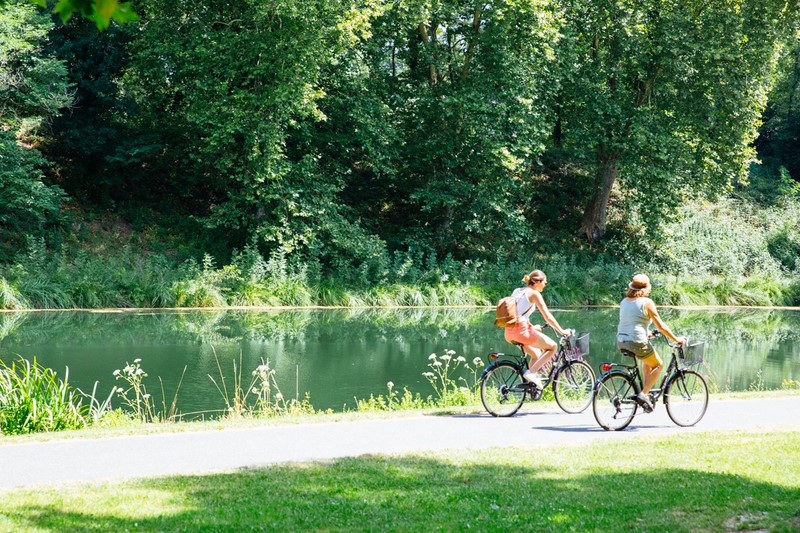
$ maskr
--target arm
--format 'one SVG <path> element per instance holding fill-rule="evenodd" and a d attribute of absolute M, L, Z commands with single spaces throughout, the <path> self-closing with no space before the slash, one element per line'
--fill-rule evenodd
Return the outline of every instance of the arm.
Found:
<path fill-rule="evenodd" d="M 653 320 L 655 327 L 671 340 L 679 344 L 683 344 L 685 342 L 685 338 L 681 337 L 677 337 L 661 318 L 654 303 L 648 299 L 644 306 L 645 313 Z"/>
<path fill-rule="evenodd" d="M 539 310 L 545 320 L 558 334 L 563 336 L 567 333 L 558 323 L 549 310 L 541 294 L 535 290 L 531 290 L 531 294 L 529 295 L 529 299 Z"/>

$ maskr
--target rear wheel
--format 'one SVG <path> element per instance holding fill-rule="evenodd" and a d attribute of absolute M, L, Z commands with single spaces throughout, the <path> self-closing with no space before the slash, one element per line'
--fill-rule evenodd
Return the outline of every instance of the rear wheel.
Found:
<path fill-rule="evenodd" d="M 553 387 L 554 395 L 557 403 L 562 410 L 568 413 L 574 414 L 582 412 L 590 405 L 596 379 L 594 372 L 589 364 L 583 361 L 572 361 L 563 365 L 557 372 L 554 378 Z"/>
<path fill-rule="evenodd" d="M 619 373 L 612 373 L 604 376 L 598 381 L 593 398 L 593 412 L 596 420 L 601 427 L 606 430 L 622 430 L 629 425 L 636 413 L 638 405 L 632 397 L 637 393 L 633 380 L 627 374 Z"/>
<path fill-rule="evenodd" d="M 519 409 L 524 401 L 526 393 L 521 375 L 517 366 L 510 362 L 501 362 L 488 369 L 481 382 L 481 400 L 487 411 L 494 416 L 505 417 L 514 415 Z"/>
<path fill-rule="evenodd" d="M 707 409 L 709 395 L 706 381 L 699 373 L 689 370 L 682 370 L 675 374 L 670 380 L 665 389 L 665 405 L 669 416 L 676 425 L 683 426 L 692 426 L 701 420 Z"/>

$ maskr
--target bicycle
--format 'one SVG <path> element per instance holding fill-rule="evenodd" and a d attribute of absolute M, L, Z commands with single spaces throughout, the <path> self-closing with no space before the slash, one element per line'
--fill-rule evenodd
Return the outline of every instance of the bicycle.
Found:
<path fill-rule="evenodd" d="M 573 414 L 582 412 L 590 405 L 595 382 L 595 374 L 590 365 L 583 360 L 583 356 L 588 355 L 589 333 L 585 333 L 573 342 L 570 336 L 565 336 L 560 339 L 557 353 L 545 366 L 542 390 L 523 379 L 523 374 L 527 369 L 527 355 L 522 344 L 515 342 L 511 343 L 520 348 L 521 354 L 508 354 L 493 352 L 488 355 L 490 363 L 482 374 L 480 390 L 482 402 L 487 412 L 496 417 L 509 417 L 514 415 L 521 407 L 528 395 L 535 401 L 540 399 L 544 388 L 551 384 L 557 404 L 563 411 Z"/>
<path fill-rule="evenodd" d="M 683 345 L 672 343 L 665 339 L 672 352 L 671 360 L 658 388 L 651 389 L 649 396 L 650 402 L 654 409 L 659 398 L 663 395 L 667 412 L 671 420 L 679 426 L 686 427 L 695 425 L 702 419 L 707 409 L 709 396 L 707 383 L 701 374 L 687 367 L 702 364 L 705 345 L 704 341 Z M 633 365 L 617 363 L 604 363 L 600 366 L 603 372 L 595 386 L 592 403 L 595 419 L 603 429 L 617 431 L 625 429 L 631 422 L 639 407 L 644 408 L 635 397 L 642 389 L 642 377 L 634 354 L 626 350 L 620 350 L 623 355 L 634 358 Z M 659 336 L 659 332 L 655 331 L 651 338 Z"/>

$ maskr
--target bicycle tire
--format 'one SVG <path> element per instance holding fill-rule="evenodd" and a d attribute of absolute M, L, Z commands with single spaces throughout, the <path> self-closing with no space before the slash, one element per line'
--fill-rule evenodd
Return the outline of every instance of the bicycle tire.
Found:
<path fill-rule="evenodd" d="M 625 429 L 631 422 L 637 411 L 639 405 L 631 397 L 638 392 L 635 382 L 628 374 L 620 372 L 613 372 L 602 376 L 596 385 L 592 401 L 594 417 L 600 426 L 605 430 L 618 431 Z"/>
<path fill-rule="evenodd" d="M 553 390 L 556 402 L 564 412 L 572 414 L 582 413 L 591 403 L 596 380 L 595 373 L 588 363 L 579 360 L 566 362 L 557 371 L 554 377 Z"/>
<path fill-rule="evenodd" d="M 679 426 L 686 427 L 693 426 L 702 419 L 707 409 L 709 396 L 707 383 L 700 373 L 690 370 L 678 370 L 670 379 L 665 388 L 665 396 L 664 401 L 668 415 L 673 422 Z"/>
<path fill-rule="evenodd" d="M 523 379 L 518 367 L 510 362 L 499 362 L 487 369 L 482 378 L 480 390 L 481 394 L 481 400 L 487 412 L 496 417 L 511 417 L 521 408 L 526 396 L 526 391 L 523 387 Z"/>

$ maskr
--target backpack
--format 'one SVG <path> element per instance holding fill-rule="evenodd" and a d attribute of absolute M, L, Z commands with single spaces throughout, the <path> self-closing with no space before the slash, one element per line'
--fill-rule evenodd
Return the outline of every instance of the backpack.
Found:
<path fill-rule="evenodd" d="M 494 321 L 495 326 L 500 327 L 507 327 L 516 324 L 518 320 L 516 310 L 516 299 L 512 296 L 508 296 L 500 299 L 496 306 L 496 318 Z"/>
<path fill-rule="evenodd" d="M 495 326 L 500 327 L 508 327 L 516 324 L 519 320 L 517 313 L 516 297 L 512 295 L 500 299 L 496 306 L 496 318 L 494 321 Z M 524 314 L 523 312 L 523 316 L 531 312 L 535 308 L 532 304 Z"/>

